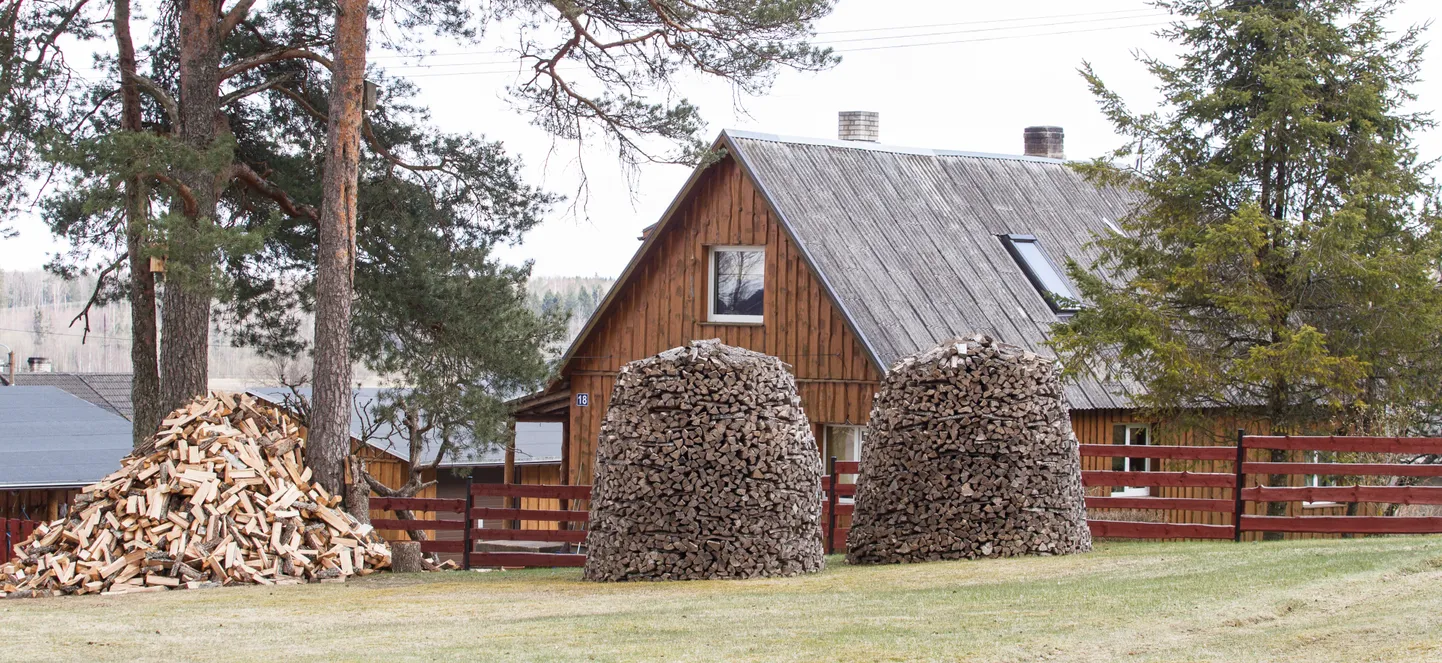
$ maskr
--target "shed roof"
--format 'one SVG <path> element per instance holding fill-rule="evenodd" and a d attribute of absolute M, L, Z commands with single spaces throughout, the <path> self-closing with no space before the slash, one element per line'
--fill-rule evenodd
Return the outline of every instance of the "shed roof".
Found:
<path fill-rule="evenodd" d="M 133 406 L 131 396 L 131 381 L 132 377 L 130 373 L 74 373 L 52 372 L 16 372 L 15 383 L 20 386 L 52 386 L 57 387 L 97 406 L 128 419 L 133 419 Z M 4 376 L 0 376 L 0 385 L 7 381 Z"/>
<path fill-rule="evenodd" d="M 83 486 L 96 482 L 118 469 L 120 460 L 132 450 L 131 423 L 125 419 L 54 386 L 0 386 L 0 489 L 47 488 Z"/>
<path fill-rule="evenodd" d="M 560 424 L 549 425 L 521 422 L 516 427 L 516 464 L 548 464 L 560 462 L 561 454 Z M 504 448 L 488 448 L 479 451 L 467 449 L 451 452 L 440 464 L 441 468 L 498 465 L 504 464 L 505 454 Z M 368 445 L 404 461 L 409 461 L 409 445 L 400 431 L 387 424 L 382 424 L 372 437 L 365 441 Z M 360 410 L 369 411 L 376 407 L 383 388 L 360 388 L 354 390 L 356 407 L 351 408 L 350 432 L 354 439 L 359 439 L 367 426 L 366 418 Z M 246 390 L 277 405 L 284 406 L 289 389 L 276 387 L 259 387 Z M 435 457 L 438 441 L 428 437 L 420 458 L 427 464 Z M 301 392 L 308 395 L 310 389 L 306 388 Z"/>

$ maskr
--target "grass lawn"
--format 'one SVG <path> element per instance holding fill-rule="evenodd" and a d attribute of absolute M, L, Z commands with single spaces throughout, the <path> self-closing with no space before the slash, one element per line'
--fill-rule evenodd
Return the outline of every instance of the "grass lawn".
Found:
<path fill-rule="evenodd" d="M 1442 536 L 1255 543 L 1106 543 L 1089 555 L 872 567 L 849 567 L 837 556 L 820 575 L 778 580 L 618 584 L 587 584 L 575 569 L 373 576 L 343 585 L 229 588 L 129 596 L 0 601 L 0 660 L 247 660 L 718 661 L 1442 661 Z"/>

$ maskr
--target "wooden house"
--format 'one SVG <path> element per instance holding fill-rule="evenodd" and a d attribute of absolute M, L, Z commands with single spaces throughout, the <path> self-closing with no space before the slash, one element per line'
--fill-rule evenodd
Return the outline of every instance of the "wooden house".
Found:
<path fill-rule="evenodd" d="M 982 333 L 1044 354 L 1049 327 L 1070 314 L 1066 300 L 1076 298 L 1062 267 L 1067 258 L 1090 264 L 1093 236 L 1120 231 L 1114 221 L 1128 210 L 1129 200 L 1123 191 L 1097 188 L 1064 163 L 1058 127 L 1034 127 L 1025 131 L 1026 154 L 1017 156 L 887 146 L 875 142 L 875 118 L 843 113 L 841 140 L 799 138 L 725 130 L 714 143 L 723 156 L 695 170 L 658 222 L 644 231 L 643 241 L 610 292 L 562 358 L 559 378 L 543 392 L 512 403 L 517 421 L 557 421 L 566 428 L 561 471 L 564 483 L 591 483 L 600 427 L 620 366 L 696 339 L 714 338 L 778 357 L 792 366 L 821 455 L 856 460 L 873 398 L 881 378 L 896 359 L 954 337 Z M 1236 423 L 1215 421 L 1216 436 L 1142 419 L 1127 399 L 1127 386 L 1088 375 L 1066 385 L 1073 427 L 1082 444 L 1228 444 Z M 1158 460 L 1087 459 L 1097 469 L 1158 470 Z M 1172 512 L 1166 520 L 1222 523 L 1230 515 Z M 1099 486 L 1093 494 L 1138 495 L 1157 489 Z M 1212 497 L 1177 488 L 1170 496 Z"/>

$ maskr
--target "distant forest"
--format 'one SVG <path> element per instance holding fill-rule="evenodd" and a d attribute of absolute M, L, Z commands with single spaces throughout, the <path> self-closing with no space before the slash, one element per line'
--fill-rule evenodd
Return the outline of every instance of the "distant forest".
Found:
<path fill-rule="evenodd" d="M 0 342 L 14 349 L 23 371 L 25 358 L 38 355 L 52 359 L 55 371 L 106 372 L 129 372 L 129 346 L 130 318 L 128 305 L 121 301 L 92 309 L 90 337 L 82 343 L 83 323 L 70 324 L 89 298 L 94 286 L 94 277 L 84 276 L 68 281 L 42 270 L 16 271 L 0 270 Z M 534 311 L 561 309 L 572 313 L 567 343 L 579 332 L 613 283 L 613 278 L 593 277 L 533 277 L 528 288 L 528 300 Z M 218 330 L 212 333 L 211 365 L 212 378 L 248 382 L 265 381 L 273 372 L 273 362 L 245 348 L 232 348 L 224 334 Z M 0 349 L 0 364 L 4 355 Z"/>

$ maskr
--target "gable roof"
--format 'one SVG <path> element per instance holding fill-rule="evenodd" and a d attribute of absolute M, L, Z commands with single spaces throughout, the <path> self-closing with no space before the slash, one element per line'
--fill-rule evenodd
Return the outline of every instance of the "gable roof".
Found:
<path fill-rule="evenodd" d="M 16 372 L 14 383 L 18 386 L 39 386 L 43 385 L 57 387 L 79 398 L 127 419 L 133 419 L 133 405 L 131 397 L 131 373 L 68 373 L 46 372 Z M 0 375 L 0 384 L 6 384 L 6 378 Z"/>
<path fill-rule="evenodd" d="M 1044 342 L 1057 317 L 1008 252 L 998 236 L 1009 234 L 1035 235 L 1056 263 L 1071 258 L 1088 265 L 1096 253 L 1087 245 L 1130 207 L 1124 192 L 1097 188 L 1058 159 L 898 147 L 859 142 L 800 138 L 727 130 L 715 142 L 733 155 L 760 192 L 877 367 L 884 372 L 901 357 L 955 337 L 981 333 L 1048 355 Z M 561 360 L 563 365 L 571 358 L 677 211 L 705 169 L 697 168 Z M 1067 399 L 1075 409 L 1130 408 L 1121 385 L 1084 377 L 1066 384 Z"/>
<path fill-rule="evenodd" d="M 0 489 L 49 488 L 84 486 L 98 481 L 119 468 L 119 461 L 132 450 L 131 423 L 123 418 L 53 386 L 0 386 Z"/>

